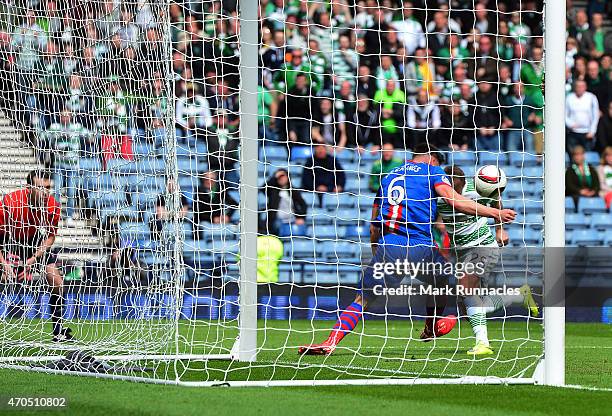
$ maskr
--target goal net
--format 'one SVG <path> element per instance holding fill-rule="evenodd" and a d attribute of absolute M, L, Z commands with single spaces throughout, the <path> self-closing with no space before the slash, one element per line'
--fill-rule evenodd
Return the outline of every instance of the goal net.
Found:
<path fill-rule="evenodd" d="M 543 227 L 543 7 L 540 1 L 459 2 L 318 0 L 200 1 L 101 0 L 74 2 L 14 1 L 0 7 L 0 36 L 2 103 L 0 170 L 3 197 L 2 254 L 6 264 L 0 283 L 0 367 L 196 385 L 242 384 L 534 382 L 544 346 L 542 316 L 528 300 L 541 302 Z M 499 291 L 467 298 L 455 295 L 462 276 L 452 275 L 445 284 L 451 294 L 446 298 L 408 291 L 434 288 L 427 279 L 404 279 L 399 291 L 371 296 L 365 308 L 362 282 L 372 255 L 370 242 L 372 211 L 385 174 L 412 159 L 428 155 L 413 152 L 424 144 L 439 151 L 453 181 L 467 180 L 463 191 L 482 203 L 491 203 L 473 178 L 480 167 L 492 165 L 508 179 L 500 201 L 519 214 L 514 222 L 501 227 L 490 221 L 435 210 L 438 197 L 403 195 L 394 206 L 430 206 L 424 223 L 396 213 L 397 228 L 425 233 L 429 253 L 445 252 L 447 265 L 484 255 L 479 249 L 465 250 L 466 241 L 478 246 L 508 238 L 507 247 L 485 250 L 487 273 L 473 285 Z M 45 191 L 45 171 L 51 175 L 50 193 L 61 207 L 60 212 L 27 196 Z M 330 336 L 338 342 L 331 355 L 312 356 L 308 347 Z M 444 336 L 430 333 L 443 316 L 457 315 L 452 331 Z M 14 219 L 27 209 L 35 231 L 22 232 Z M 72 340 L 57 339 L 57 325 L 71 329 Z M 46 254 L 37 252 L 46 240 L 53 244 Z M 480 355 L 472 350 L 480 345 L 489 349 Z"/>

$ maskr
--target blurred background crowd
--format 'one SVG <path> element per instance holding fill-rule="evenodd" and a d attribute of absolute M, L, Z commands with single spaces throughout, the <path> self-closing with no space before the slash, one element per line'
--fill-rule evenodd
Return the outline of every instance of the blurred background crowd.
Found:
<path fill-rule="evenodd" d="M 401 163 L 417 143 L 427 142 L 458 155 L 490 151 L 499 165 L 522 169 L 526 157 L 540 168 L 543 145 L 543 1 L 401 0 L 259 0 L 260 21 L 259 128 L 263 162 L 279 162 L 261 172 L 268 178 L 263 190 L 272 214 L 262 220 L 276 234 L 284 224 L 304 225 L 308 211 L 298 189 L 323 193 L 352 193 L 360 195 L 376 192 L 379 177 Z M 239 106 L 239 25 L 235 1 L 173 1 L 167 9 L 164 2 L 145 0 L 96 0 L 73 2 L 62 0 L 13 0 L 0 6 L 4 23 L 0 38 L 2 104 L 26 130 L 41 162 L 56 172 L 57 193 L 66 193 L 69 218 L 74 216 L 79 197 L 87 199 L 97 185 L 88 185 L 79 172 L 92 164 L 102 172 L 116 165 L 116 159 L 138 162 L 144 154 L 163 160 L 175 136 L 179 149 L 179 181 L 186 213 L 195 211 L 195 222 L 227 222 L 236 221 L 237 156 L 241 110 Z M 594 197 L 609 207 L 612 202 L 612 58 L 611 3 L 604 0 L 568 0 L 566 70 L 567 194 L 575 211 L 582 199 Z M 146 210 L 160 221 L 165 201 L 157 195 L 175 184 L 161 183 Z M 361 186 L 349 172 L 368 175 Z M 515 152 L 524 152 L 520 163 L 511 158 Z M 195 168 L 193 156 L 203 160 Z M 479 160 L 459 157 L 476 164 Z M 143 167 L 139 172 L 153 174 Z"/>

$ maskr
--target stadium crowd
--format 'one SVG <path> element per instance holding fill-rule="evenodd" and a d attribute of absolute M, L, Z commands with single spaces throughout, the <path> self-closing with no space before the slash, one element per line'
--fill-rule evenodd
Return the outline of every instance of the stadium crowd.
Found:
<path fill-rule="evenodd" d="M 369 157 L 369 191 L 375 191 L 378 177 L 401 163 L 393 150 L 409 151 L 424 140 L 446 150 L 543 153 L 543 97 L 541 86 L 544 76 L 542 2 L 534 0 L 514 1 L 338 0 L 332 1 L 260 0 L 259 135 L 264 147 L 285 147 L 291 159 L 306 146 L 312 147 L 300 178 L 302 189 L 326 193 L 343 192 L 346 179 L 340 161 Z M 147 0 L 70 2 L 62 0 L 32 0 L 16 4 L 13 13 L 1 12 L 16 19 L 0 35 L 4 108 L 14 110 L 15 119 L 25 126 L 42 162 L 55 171 L 56 194 L 68 188 L 68 215 L 72 216 L 79 198 L 78 168 L 83 159 L 99 159 L 103 170 L 113 158 L 135 159 L 141 146 L 150 145 L 163 158 L 173 128 L 180 146 L 205 151 L 207 170 L 185 205 L 197 211 L 195 222 L 231 222 L 233 214 L 218 207 L 236 205 L 231 196 L 239 144 L 239 30 L 235 1 L 173 1 L 169 7 L 170 33 L 166 33 L 164 4 Z M 612 12 L 609 1 L 589 0 L 587 9 L 573 8 L 568 0 L 566 71 L 567 75 L 566 147 L 571 160 L 567 171 L 568 197 L 602 197 L 609 207 L 612 201 L 612 34 L 603 27 Z M 285 213 L 267 220 L 277 232 L 279 222 L 303 222 L 307 207 L 288 190 L 287 166 L 273 173 L 267 183 L 281 191 L 267 194 L 270 204 Z M 157 201 L 155 213 L 163 218 L 164 201 Z M 167 50 L 166 36 L 171 36 L 172 50 Z M 174 110 L 175 127 L 168 123 Z"/>

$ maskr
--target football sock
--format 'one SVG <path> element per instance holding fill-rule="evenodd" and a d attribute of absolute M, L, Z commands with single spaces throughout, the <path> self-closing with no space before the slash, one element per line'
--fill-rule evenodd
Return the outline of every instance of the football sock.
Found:
<path fill-rule="evenodd" d="M 515 303 L 520 303 L 524 301 L 524 296 L 519 294 L 520 295 L 501 295 L 503 296 L 496 295 L 486 296 L 482 297 L 482 302 L 484 309 L 484 313 L 491 313 L 498 310 Z"/>
<path fill-rule="evenodd" d="M 62 328 L 63 304 L 62 296 L 55 293 L 50 294 L 49 304 L 52 324 L 53 324 L 53 335 L 58 335 Z"/>
<path fill-rule="evenodd" d="M 330 340 L 335 344 L 339 343 L 342 339 L 356 327 L 362 316 L 362 305 L 353 301 L 341 314 L 338 320 L 334 326 L 328 338 Z"/>
<path fill-rule="evenodd" d="M 471 326 L 477 342 L 483 343 L 488 346 L 489 345 L 487 329 L 486 315 L 482 300 L 479 296 L 468 296 L 463 300 L 466 307 L 466 312 Z"/>

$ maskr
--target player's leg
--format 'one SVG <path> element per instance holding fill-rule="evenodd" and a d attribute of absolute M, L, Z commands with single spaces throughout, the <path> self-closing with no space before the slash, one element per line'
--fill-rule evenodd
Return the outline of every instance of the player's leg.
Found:
<path fill-rule="evenodd" d="M 53 328 L 53 340 L 56 342 L 68 341 L 72 339 L 71 329 L 63 326 L 64 299 L 63 292 L 63 278 L 55 262 L 53 262 L 45 265 L 45 275 L 51 290 L 49 302 L 50 311 Z"/>
<path fill-rule="evenodd" d="M 401 283 L 401 279 L 380 279 L 375 276 L 375 264 L 384 262 L 395 254 L 388 247 L 380 246 L 368 265 L 364 267 L 362 272 L 361 287 L 361 293 L 357 295 L 354 301 L 345 309 L 341 313 L 339 317 L 326 340 L 320 344 L 314 344 L 300 347 L 297 352 L 301 355 L 329 355 L 334 351 L 340 341 L 357 326 L 368 304 L 375 300 L 377 296 L 374 293 L 374 287 L 378 285 L 392 285 Z"/>
<path fill-rule="evenodd" d="M 461 300 L 465 306 L 466 314 L 476 340 L 475 345 L 467 353 L 471 355 L 489 355 L 493 353 L 489 342 L 486 315 L 486 311 L 481 297 L 476 295 L 464 296 Z M 480 287 L 480 277 L 473 275 L 466 275 L 458 282 L 457 286 L 461 286 L 467 290 Z"/>
<path fill-rule="evenodd" d="M 453 315 L 444 316 L 444 312 L 446 308 L 448 297 L 443 293 L 438 295 L 428 295 L 426 299 L 426 316 L 424 328 L 420 336 L 421 340 L 428 341 L 447 334 L 453 329 L 456 324 L 457 318 Z M 431 265 L 437 265 L 432 269 L 443 271 L 432 276 L 426 276 L 425 280 L 429 284 L 437 288 L 441 288 L 447 285 L 450 277 L 446 271 L 450 269 L 444 266 L 448 264 L 448 260 L 443 256 L 437 248 L 433 247 L 419 247 L 411 247 L 411 261 L 414 262 L 418 259 Z"/>

